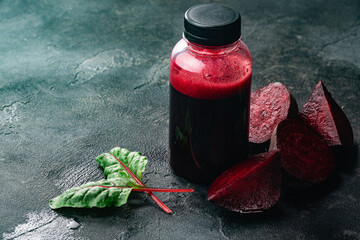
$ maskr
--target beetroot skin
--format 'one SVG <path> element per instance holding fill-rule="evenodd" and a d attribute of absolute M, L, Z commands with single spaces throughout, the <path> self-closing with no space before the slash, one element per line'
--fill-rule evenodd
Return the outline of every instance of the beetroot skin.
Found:
<path fill-rule="evenodd" d="M 292 117 L 296 117 L 298 113 L 298 107 L 296 101 L 292 96 L 286 87 L 286 86 L 278 82 L 274 82 L 276 83 L 271 83 L 256 90 L 251 94 L 250 105 L 249 135 L 249 142 L 259 144 L 267 142 L 267 147 L 271 136 L 276 126 L 284 119 Z"/>
<path fill-rule="evenodd" d="M 245 213 L 250 212 L 259 212 L 268 209 L 276 203 L 280 195 L 281 175 L 280 156 L 279 151 L 272 151 L 255 155 L 227 170 L 213 182 L 208 192 L 208 200 L 212 201 L 218 205 L 232 211 Z"/>
<path fill-rule="evenodd" d="M 280 123 L 275 130 L 270 143 L 270 150 L 279 149 L 281 152 L 281 164 L 283 169 L 290 175 L 298 179 L 308 182 L 314 183 L 319 182 L 327 178 L 332 172 L 335 166 L 335 161 L 332 153 L 326 142 L 322 138 L 321 136 L 299 119 L 286 119 Z"/>
<path fill-rule="evenodd" d="M 349 121 L 344 113 L 340 107 L 335 101 L 323 83 L 320 81 L 316 86 L 313 91 L 309 99 L 303 107 L 299 115 L 304 121 L 304 122 L 310 126 L 323 137 L 329 146 L 353 146 L 353 131 Z"/>

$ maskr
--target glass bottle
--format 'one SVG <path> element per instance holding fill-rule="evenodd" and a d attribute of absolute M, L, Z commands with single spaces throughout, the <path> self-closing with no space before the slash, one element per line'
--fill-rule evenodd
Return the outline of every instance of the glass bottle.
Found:
<path fill-rule="evenodd" d="M 225 170 L 234 164 L 246 158 L 248 153 L 249 108 L 252 70 L 252 57 L 247 47 L 241 40 L 241 21 L 240 14 L 231 7 L 220 4 L 211 3 L 193 6 L 185 12 L 183 37 L 175 46 L 171 54 L 170 63 L 170 105 L 169 138 L 170 165 L 176 174 L 197 183 L 210 183 Z"/>

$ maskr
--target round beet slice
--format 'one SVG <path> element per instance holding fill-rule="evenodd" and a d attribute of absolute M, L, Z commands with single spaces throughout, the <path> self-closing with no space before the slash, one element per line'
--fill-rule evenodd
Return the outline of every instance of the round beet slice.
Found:
<path fill-rule="evenodd" d="M 326 88 L 324 84 L 320 81 L 316 86 L 313 91 L 310 97 L 306 103 L 303 107 L 299 115 L 302 119 L 325 139 L 329 146 L 342 146 L 349 147 L 353 145 L 353 131 L 350 123 L 348 119 L 345 114 L 340 107 L 332 97 L 330 92 Z"/>
<path fill-rule="evenodd" d="M 292 96 L 286 86 L 279 82 L 275 82 L 262 87 L 252 92 L 250 102 L 250 109 L 249 132 L 249 142 L 252 143 L 261 144 L 267 142 L 268 146 L 272 134 L 276 126 L 283 120 L 287 118 L 294 117 L 298 114 L 298 107 L 296 101 Z"/>
<path fill-rule="evenodd" d="M 245 213 L 250 212 L 259 212 L 268 209 L 276 203 L 280 196 L 281 176 L 280 152 L 276 150 L 275 151 L 262 153 L 251 157 L 244 161 L 239 163 L 226 171 L 217 178 L 212 184 L 208 192 L 208 200 L 212 201 L 218 205 L 232 211 Z"/>
<path fill-rule="evenodd" d="M 320 135 L 308 126 L 300 119 L 286 119 L 280 123 L 275 130 L 271 140 L 270 147 L 271 150 L 278 149 L 281 151 L 281 164 L 283 169 L 290 175 L 304 181 L 314 183 L 319 182 L 327 178 L 332 172 L 335 166 L 335 161 L 330 148 Z"/>

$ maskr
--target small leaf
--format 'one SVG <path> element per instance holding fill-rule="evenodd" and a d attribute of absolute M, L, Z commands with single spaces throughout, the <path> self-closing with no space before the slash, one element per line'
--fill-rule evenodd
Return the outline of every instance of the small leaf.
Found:
<path fill-rule="evenodd" d="M 132 187 L 138 187 L 139 185 L 127 170 L 120 164 L 118 160 L 119 160 L 141 181 L 141 175 L 145 170 L 147 163 L 147 158 L 143 156 L 138 152 L 131 152 L 124 148 L 117 147 L 110 150 L 110 153 L 104 153 L 97 157 L 96 160 L 103 169 L 104 167 L 104 173 L 107 179 L 121 178 L 124 182 L 125 186 Z"/>
<path fill-rule="evenodd" d="M 142 156 L 139 152 L 131 152 L 126 149 L 117 147 L 111 150 L 109 154 L 103 154 L 96 158 L 96 160 L 104 169 L 104 173 L 107 179 L 122 178 L 123 182 L 128 186 L 140 187 L 146 187 L 141 181 L 141 173 L 145 170 L 147 163 L 146 157 Z M 147 193 L 167 214 L 173 212 L 159 199 L 151 191 L 147 191 Z M 115 159 L 117 162 L 116 164 Z"/>
<path fill-rule="evenodd" d="M 186 145 L 188 144 L 188 140 L 187 136 L 183 135 L 183 134 L 178 126 L 177 125 L 175 129 L 176 139 L 177 141 L 182 142 Z"/>
<path fill-rule="evenodd" d="M 161 192 L 193 192 L 193 189 L 176 189 L 154 188 L 149 188 L 140 181 L 141 173 L 144 172 L 147 164 L 147 159 L 138 152 L 131 152 L 124 148 L 115 147 L 108 153 L 104 153 L 97 157 L 96 160 L 103 169 L 104 167 L 104 173 L 108 180 L 87 183 L 83 185 L 66 190 L 65 192 L 49 201 L 49 205 L 53 209 L 64 207 L 85 208 L 99 207 L 99 208 L 115 206 L 120 206 L 126 203 L 131 191 L 139 191 L 146 192 L 167 214 L 172 212 L 161 200 L 156 197 L 152 191 Z"/>
<path fill-rule="evenodd" d="M 63 207 L 88 208 L 96 207 L 101 208 L 114 206 L 118 207 L 126 203 L 129 195 L 130 195 L 132 188 L 126 188 L 117 186 L 118 181 L 119 179 L 113 181 L 105 180 L 94 182 L 90 182 L 80 186 L 81 187 L 75 187 L 67 190 L 58 196 L 50 200 L 49 204 L 52 209 L 55 209 Z"/>

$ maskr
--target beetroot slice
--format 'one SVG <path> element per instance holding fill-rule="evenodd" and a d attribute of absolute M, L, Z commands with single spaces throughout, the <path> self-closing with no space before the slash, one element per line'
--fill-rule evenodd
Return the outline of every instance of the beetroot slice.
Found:
<path fill-rule="evenodd" d="M 272 151 L 259 154 L 253 156 L 229 169 L 219 176 L 212 184 L 208 192 L 208 199 L 225 208 L 232 211 L 245 213 L 250 212 L 259 212 L 268 209 L 276 203 L 280 195 L 281 175 L 280 156 L 279 151 Z"/>
<path fill-rule="evenodd" d="M 297 178 L 298 179 L 314 183 L 319 182 L 327 178 L 333 170 L 335 166 L 335 161 L 331 150 L 321 136 L 299 119 L 286 119 L 279 124 L 275 130 L 270 145 L 270 150 L 279 149 L 281 152 L 281 164 L 283 168 L 288 174 Z"/>
<path fill-rule="evenodd" d="M 320 81 L 316 86 L 313 91 L 309 99 L 303 107 L 299 115 L 303 120 L 323 137 L 329 146 L 335 146 L 339 145 L 346 146 L 353 146 L 353 131 L 349 121 L 344 113 L 340 107 L 335 101 L 332 97 L 330 93 L 326 88 L 324 84 Z"/>
<path fill-rule="evenodd" d="M 249 142 L 258 144 L 263 143 L 269 141 L 274 130 L 277 125 L 283 120 L 290 117 L 295 117 L 298 113 L 298 107 L 296 101 L 292 96 L 286 87 L 286 86 L 278 82 L 274 82 L 276 83 L 271 83 L 256 90 L 251 94 L 250 105 L 249 137 Z"/>

